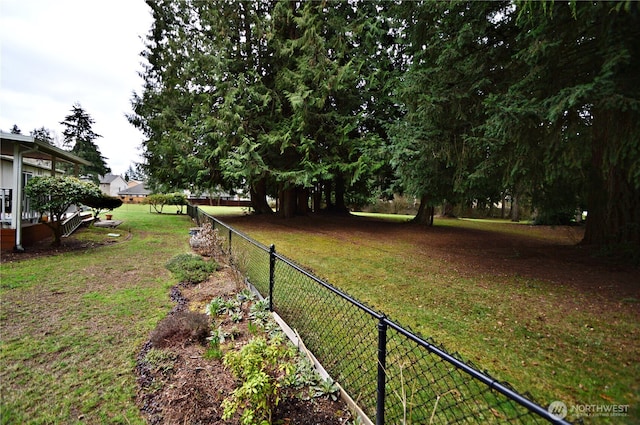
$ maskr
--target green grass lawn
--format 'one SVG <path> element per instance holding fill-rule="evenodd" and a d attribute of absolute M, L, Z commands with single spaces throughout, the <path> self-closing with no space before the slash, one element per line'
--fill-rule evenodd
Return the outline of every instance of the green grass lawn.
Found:
<path fill-rule="evenodd" d="M 173 307 L 168 295 L 170 287 L 176 283 L 163 265 L 177 253 L 189 252 L 188 233 L 191 222 L 187 216 L 149 213 L 148 206 L 124 205 L 113 212 L 115 219 L 125 221 L 117 230 L 93 228 L 80 231 L 75 237 L 88 241 L 101 241 L 108 238 L 107 233 L 119 233 L 118 243 L 87 250 L 9 263 L 3 261 L 1 266 L 0 305 L 0 352 L 1 424 L 119 423 L 126 424 L 144 423 L 135 402 L 136 384 L 134 369 L 136 355 L 157 323 Z"/>
<path fill-rule="evenodd" d="M 512 383 L 519 391 L 530 391 L 542 405 L 558 399 L 569 404 L 630 405 L 629 416 L 612 420 L 600 417 L 596 423 L 633 423 L 638 420 L 640 362 L 639 297 L 576 290 L 575 283 L 536 278 L 512 270 L 463 268 L 455 262 L 466 255 L 491 255 L 464 251 L 465 247 L 437 247 L 437 237 L 424 244 L 425 230 L 405 232 L 402 238 L 372 223 L 370 230 L 350 229 L 342 224 L 300 226 L 297 219 L 267 227 L 250 217 L 238 219 L 245 212 L 243 208 L 204 207 L 264 244 L 276 243 L 277 251 L 313 270 L 318 275 L 408 327 L 443 344 L 450 351 L 456 351 L 500 379 Z M 114 211 L 114 219 L 125 221 L 115 232 L 121 234 L 116 243 L 92 249 L 0 265 L 0 378 L 2 423 L 144 423 L 135 402 L 135 357 L 157 323 L 172 308 L 167 290 L 176 282 L 163 265 L 176 254 L 189 252 L 188 229 L 193 225 L 187 216 L 149 213 L 149 206 L 125 205 Z M 494 232 L 536 239 L 543 244 L 556 239 L 552 232 L 538 232 L 528 226 L 472 220 L 438 220 L 433 235 L 467 232 L 487 241 Z M 88 241 L 102 241 L 114 230 L 90 228 L 77 236 Z M 608 288 L 616 274 L 603 274 L 602 288 Z M 523 254 L 516 249 L 502 260 L 505 264 Z M 393 217 L 402 230 L 407 217 Z M 565 245 L 576 235 L 563 235 Z"/>

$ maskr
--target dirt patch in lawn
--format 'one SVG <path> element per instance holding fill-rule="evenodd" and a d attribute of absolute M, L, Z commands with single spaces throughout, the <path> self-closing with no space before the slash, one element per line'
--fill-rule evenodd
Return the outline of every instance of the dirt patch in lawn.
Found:
<path fill-rule="evenodd" d="M 80 229 L 74 234 L 62 240 L 61 245 L 57 246 L 52 245 L 53 238 L 41 240 L 31 245 L 25 247 L 23 252 L 16 252 L 9 250 L 1 251 L 0 256 L 3 262 L 9 262 L 22 261 L 40 257 L 57 255 L 69 252 L 76 252 L 107 245 L 110 245 L 130 239 L 131 235 L 118 238 L 105 237 L 105 239 L 96 241 L 86 241 L 78 238 L 78 234 L 84 229 Z"/>

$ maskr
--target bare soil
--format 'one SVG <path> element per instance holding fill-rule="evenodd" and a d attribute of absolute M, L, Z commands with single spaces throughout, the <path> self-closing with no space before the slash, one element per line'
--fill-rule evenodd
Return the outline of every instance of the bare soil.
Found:
<path fill-rule="evenodd" d="M 3 262 L 7 262 L 22 261 L 38 257 L 56 255 L 68 252 L 80 251 L 121 242 L 123 240 L 108 239 L 98 242 L 91 242 L 79 240 L 76 236 L 64 238 L 60 246 L 52 246 L 52 239 L 47 239 L 39 241 L 32 245 L 26 246 L 23 252 L 16 252 L 9 250 L 0 252 L 0 256 Z"/>

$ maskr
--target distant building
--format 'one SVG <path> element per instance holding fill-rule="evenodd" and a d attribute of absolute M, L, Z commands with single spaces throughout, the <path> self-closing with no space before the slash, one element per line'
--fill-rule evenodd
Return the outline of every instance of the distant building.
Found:
<path fill-rule="evenodd" d="M 124 203 L 140 203 L 144 202 L 145 198 L 151 194 L 152 192 L 146 187 L 144 183 L 141 183 L 134 186 L 121 190 L 117 195 Z"/>
<path fill-rule="evenodd" d="M 99 186 L 101 191 L 105 194 L 110 196 L 117 197 L 119 192 L 123 190 L 127 189 L 128 185 L 126 181 L 120 175 L 108 174 L 104 176 L 100 176 Z"/>

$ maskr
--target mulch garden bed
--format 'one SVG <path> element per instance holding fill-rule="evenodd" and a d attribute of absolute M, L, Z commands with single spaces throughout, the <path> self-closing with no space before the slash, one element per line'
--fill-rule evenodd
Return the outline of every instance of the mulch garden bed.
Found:
<path fill-rule="evenodd" d="M 150 424 L 241 424 L 239 411 L 229 420 L 222 420 L 222 401 L 232 393 L 238 384 L 231 372 L 218 360 L 205 358 L 206 345 L 198 331 L 186 331 L 175 323 L 181 320 L 189 320 L 190 315 L 203 313 L 206 305 L 215 297 L 234 297 L 243 287 L 235 271 L 228 267 L 224 267 L 204 282 L 194 285 L 182 284 L 172 289 L 170 296 L 176 305 L 166 318 L 160 323 L 138 355 L 136 369 L 139 387 L 137 399 L 142 412 Z M 328 397 L 313 398 L 309 400 L 302 400 L 291 394 L 285 394 L 274 412 L 273 424 L 340 424 L 353 423 L 352 415 L 346 404 L 339 399 L 335 401 Z M 238 349 L 249 340 L 248 319 L 237 323 L 221 323 L 220 327 L 235 328 L 234 349 Z M 146 361 L 147 355 L 154 348 L 168 352 L 169 363 L 159 367 Z"/>

